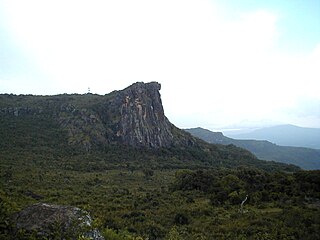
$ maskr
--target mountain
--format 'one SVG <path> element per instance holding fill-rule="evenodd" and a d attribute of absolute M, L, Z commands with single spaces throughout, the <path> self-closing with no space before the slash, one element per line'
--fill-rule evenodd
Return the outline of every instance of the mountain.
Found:
<path fill-rule="evenodd" d="M 292 125 L 280 125 L 276 126 L 258 129 L 248 133 L 240 134 L 236 135 L 232 135 L 233 138 L 240 139 L 247 139 L 266 140 L 274 143 L 279 145 L 286 146 L 305 147 L 309 148 L 320 149 L 320 129 L 316 128 L 305 128 Z"/>
<path fill-rule="evenodd" d="M 102 170 L 121 166 L 142 167 L 151 166 L 152 168 L 159 167 L 173 168 L 194 167 L 224 167 L 253 166 L 265 169 L 278 169 L 293 171 L 298 169 L 296 167 L 273 162 L 261 161 L 248 151 L 233 145 L 226 146 L 209 144 L 174 126 L 165 116 L 159 91 L 162 86 L 157 82 L 145 83 L 139 82 L 119 91 L 114 91 L 106 95 L 84 94 L 67 94 L 52 96 L 41 96 L 4 94 L 0 95 L 0 154 L 3 158 L 3 162 L 10 164 L 14 161 L 18 164 L 48 164 L 69 169 L 85 171 L 89 169 L 98 169 Z"/>
<path fill-rule="evenodd" d="M 115 91 L 108 95 L 102 96 L 90 94 L 80 95 L 34 96 L 21 96 L 3 95 L 1 98 L 1 115 L 15 119 L 30 117 L 43 117 L 54 122 L 59 125 L 59 128 L 67 133 L 68 143 L 71 145 L 84 147 L 86 151 L 99 147 L 117 143 L 137 147 L 149 147 L 153 148 L 166 147 L 177 144 L 185 144 L 183 137 L 173 136 L 174 127 L 165 116 L 163 109 L 159 92 L 160 88 L 160 84 L 154 82 L 146 84 L 142 83 L 137 83 L 121 91 Z M 192 140 L 189 136 L 191 143 L 192 145 Z"/>
<path fill-rule="evenodd" d="M 273 160 L 279 162 L 296 165 L 304 169 L 320 169 L 320 150 L 307 148 L 298 147 L 294 147 L 280 146 L 267 141 L 251 140 L 239 140 L 230 138 L 225 136 L 220 132 L 212 132 L 208 130 L 201 128 L 195 128 L 191 129 L 184 129 L 190 133 L 194 136 L 204 140 L 210 143 L 227 145 L 228 144 L 233 144 L 239 147 L 244 148 L 250 151 L 254 154 L 260 159 L 269 160 Z"/>

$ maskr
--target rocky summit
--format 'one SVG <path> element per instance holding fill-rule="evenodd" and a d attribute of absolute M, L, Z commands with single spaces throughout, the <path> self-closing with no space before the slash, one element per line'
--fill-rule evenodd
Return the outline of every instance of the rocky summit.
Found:
<path fill-rule="evenodd" d="M 123 143 L 134 146 L 163 147 L 171 145 L 173 142 L 172 125 L 165 116 L 159 91 L 161 89 L 161 85 L 156 82 L 146 83 L 138 82 L 123 90 L 118 92 L 115 98 L 112 99 L 108 104 L 110 109 L 119 109 L 119 118 L 115 130 L 115 134 Z"/>
<path fill-rule="evenodd" d="M 93 240 L 104 240 L 104 238 L 97 229 L 94 229 L 92 225 L 92 220 L 90 216 L 87 212 L 75 207 L 48 204 L 44 203 L 38 203 L 25 208 L 11 217 L 16 231 L 25 231 L 30 233 L 35 232 L 37 233 L 37 237 L 41 237 L 44 239 L 55 239 L 59 236 L 63 239 L 79 239 L 78 236 L 83 236 Z"/>
<path fill-rule="evenodd" d="M 162 86 L 156 82 L 146 83 L 138 82 L 123 90 L 114 92 L 108 95 L 103 96 L 95 102 L 95 106 L 91 106 L 88 108 L 82 108 L 73 104 L 65 105 L 62 110 L 63 114 L 59 113 L 59 122 L 62 127 L 68 131 L 69 138 L 69 142 L 73 144 L 82 144 L 88 151 L 94 145 L 105 145 L 115 143 L 120 143 L 135 147 L 146 147 L 155 148 L 171 146 L 174 142 L 174 137 L 172 133 L 173 126 L 165 116 L 159 91 Z M 87 96 L 83 96 L 89 98 L 94 96 Z"/>

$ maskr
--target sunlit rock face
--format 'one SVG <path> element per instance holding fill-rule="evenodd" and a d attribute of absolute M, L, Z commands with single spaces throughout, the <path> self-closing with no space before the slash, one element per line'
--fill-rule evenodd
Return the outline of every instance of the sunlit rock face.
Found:
<path fill-rule="evenodd" d="M 159 91 L 161 87 L 160 83 L 152 82 L 147 84 L 141 83 L 136 83 L 129 87 L 118 93 L 115 104 L 119 106 L 120 112 L 120 119 L 116 135 L 121 138 L 121 141 L 126 144 L 133 146 L 145 146 L 154 148 L 161 147 L 165 147 L 171 145 L 173 142 L 173 135 L 171 131 L 171 125 L 167 118 L 165 117 Z"/>
<path fill-rule="evenodd" d="M 75 207 L 48 204 L 44 203 L 39 203 L 27 207 L 14 215 L 12 218 L 16 231 L 23 231 L 31 233 L 36 232 L 37 236 L 45 238 L 54 239 L 61 237 L 61 239 L 78 239 L 78 236 L 84 236 L 94 240 L 104 240 L 104 238 L 97 229 L 94 229 L 92 225 L 92 220 L 90 216 L 87 212 Z"/>
<path fill-rule="evenodd" d="M 161 85 L 156 82 L 145 83 L 141 82 L 137 82 L 123 90 L 111 93 L 109 99 L 103 105 L 103 109 L 99 113 L 100 118 L 107 128 L 107 133 L 108 143 L 116 142 L 135 147 L 142 147 L 155 148 L 175 146 L 190 146 L 194 145 L 196 140 L 189 134 L 177 128 L 166 118 L 163 107 L 160 94 Z"/>

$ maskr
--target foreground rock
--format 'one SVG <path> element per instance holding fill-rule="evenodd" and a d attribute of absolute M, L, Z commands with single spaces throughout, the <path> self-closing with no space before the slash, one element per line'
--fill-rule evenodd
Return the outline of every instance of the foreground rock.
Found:
<path fill-rule="evenodd" d="M 24 232 L 27 234 L 34 234 L 38 237 L 42 237 L 48 239 L 58 239 L 78 239 L 79 235 L 94 240 L 104 240 L 104 238 L 97 229 L 94 229 L 92 225 L 92 220 L 90 216 L 87 212 L 75 207 L 55 205 L 52 205 L 43 203 L 39 203 L 28 207 L 17 213 L 12 218 L 16 232 Z"/>

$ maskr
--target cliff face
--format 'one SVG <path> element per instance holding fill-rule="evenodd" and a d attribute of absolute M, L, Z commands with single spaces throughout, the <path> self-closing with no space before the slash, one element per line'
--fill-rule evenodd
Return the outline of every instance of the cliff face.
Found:
<path fill-rule="evenodd" d="M 136 83 L 129 87 L 118 93 L 114 101 L 112 101 L 112 108 L 119 108 L 120 117 L 115 132 L 116 136 L 125 144 L 136 146 L 144 146 L 156 148 L 170 146 L 173 142 L 173 135 L 171 131 L 172 126 L 166 117 L 165 117 L 159 91 L 161 88 L 161 84 L 154 82 L 145 84 L 143 83 Z"/>

